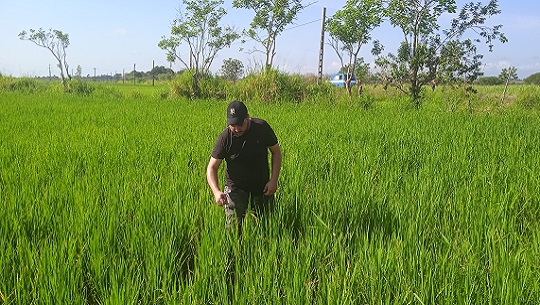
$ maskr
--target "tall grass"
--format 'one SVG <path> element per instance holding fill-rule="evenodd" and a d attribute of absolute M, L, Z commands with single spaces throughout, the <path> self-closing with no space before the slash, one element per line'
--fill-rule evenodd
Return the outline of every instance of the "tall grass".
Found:
<path fill-rule="evenodd" d="M 108 95 L 99 89 L 88 96 L 52 93 L 27 95 L 19 92 L 0 92 L 0 250 L 0 298 L 4 304 L 175 304 L 227 303 L 236 304 L 274 303 L 295 304 L 466 304 L 534 304 L 540 297 L 539 179 L 540 165 L 540 123 L 537 113 L 502 108 L 497 111 L 449 111 L 438 99 L 421 110 L 408 111 L 399 100 L 375 101 L 367 111 L 362 103 L 248 103 L 251 115 L 264 118 L 274 127 L 282 146 L 284 161 L 274 213 L 246 219 L 242 243 L 226 230 L 222 211 L 214 204 L 203 174 L 216 136 L 225 127 L 224 112 L 227 102 L 162 99 L 159 93 Z"/>

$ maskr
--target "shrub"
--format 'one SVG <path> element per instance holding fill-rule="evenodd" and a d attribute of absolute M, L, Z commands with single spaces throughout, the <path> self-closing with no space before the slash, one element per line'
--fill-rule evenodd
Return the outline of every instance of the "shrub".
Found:
<path fill-rule="evenodd" d="M 10 91 L 17 91 L 26 93 L 35 92 L 39 87 L 38 83 L 35 79 L 27 78 L 16 78 L 0 76 L 0 89 Z"/>
<path fill-rule="evenodd" d="M 540 85 L 540 72 L 538 73 L 533 74 L 528 77 L 524 79 L 525 84 L 529 84 Z"/>
<path fill-rule="evenodd" d="M 200 93 L 200 98 L 213 99 L 227 99 L 227 89 L 230 83 L 225 79 L 221 77 L 215 77 L 208 75 L 201 79 L 199 83 Z"/>
<path fill-rule="evenodd" d="M 192 98 L 194 93 L 193 86 L 193 79 L 190 73 L 181 73 L 176 76 L 171 83 L 171 95 L 175 97 L 188 97 Z"/>
<path fill-rule="evenodd" d="M 483 77 L 478 79 L 477 84 L 480 85 L 500 85 L 504 83 L 502 79 L 498 77 L 494 76 L 490 76 L 486 77 Z"/>
<path fill-rule="evenodd" d="M 171 83 L 171 95 L 174 97 L 187 97 L 191 99 L 197 98 L 208 99 L 227 99 L 227 90 L 228 84 L 226 80 L 220 77 L 215 77 L 211 75 L 205 75 L 200 78 L 198 82 L 198 90 L 195 90 L 193 74 L 186 72 L 177 75 Z"/>
<path fill-rule="evenodd" d="M 81 80 L 75 79 L 71 79 L 73 80 L 68 81 L 65 88 L 65 92 L 74 94 L 78 95 L 87 96 L 91 95 L 94 90 L 94 87 L 89 83 Z"/>
<path fill-rule="evenodd" d="M 267 103 L 278 102 L 292 102 L 299 103 L 310 99 L 314 96 L 320 98 L 324 98 L 330 91 L 328 86 L 318 86 L 314 81 L 297 74 L 290 75 L 274 70 L 257 73 L 251 73 L 245 78 L 237 82 L 234 91 L 235 97 L 239 99 L 263 102 Z"/>

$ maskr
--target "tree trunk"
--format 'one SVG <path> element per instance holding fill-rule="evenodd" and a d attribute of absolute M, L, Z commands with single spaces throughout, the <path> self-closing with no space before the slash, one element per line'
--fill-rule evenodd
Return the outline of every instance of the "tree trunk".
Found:
<path fill-rule="evenodd" d="M 65 88 L 66 87 L 66 83 L 65 78 L 63 66 L 61 60 L 58 60 L 58 67 L 60 70 L 60 74 L 62 86 Z"/>

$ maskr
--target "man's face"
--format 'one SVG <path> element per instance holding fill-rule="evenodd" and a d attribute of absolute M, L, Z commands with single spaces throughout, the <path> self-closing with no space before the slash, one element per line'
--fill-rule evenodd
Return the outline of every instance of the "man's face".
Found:
<path fill-rule="evenodd" d="M 242 124 L 243 125 L 229 125 L 228 128 L 237 136 L 243 136 L 249 127 L 249 118 L 245 118 Z"/>

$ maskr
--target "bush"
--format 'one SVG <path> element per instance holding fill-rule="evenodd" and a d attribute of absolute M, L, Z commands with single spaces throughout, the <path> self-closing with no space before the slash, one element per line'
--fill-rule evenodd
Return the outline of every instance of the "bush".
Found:
<path fill-rule="evenodd" d="M 219 100 L 227 99 L 227 94 L 229 83 L 234 84 L 231 82 L 229 82 L 225 79 L 221 77 L 215 77 L 208 75 L 201 79 L 199 83 L 200 93 L 200 98 L 213 99 L 221 99 Z"/>
<path fill-rule="evenodd" d="M 321 97 L 326 96 L 330 90 L 328 90 L 328 86 L 318 86 L 314 81 L 297 74 L 290 75 L 274 70 L 252 73 L 245 78 L 237 82 L 234 90 L 235 98 L 243 100 L 257 101 L 266 103 L 279 102 L 292 102 L 299 103 L 310 99 L 314 96 Z"/>
<path fill-rule="evenodd" d="M 209 75 L 203 75 L 198 81 L 198 90 L 195 89 L 193 75 L 188 72 L 183 72 L 185 73 L 178 74 L 171 83 L 171 95 L 174 97 L 186 97 L 192 99 L 198 98 L 205 99 L 227 99 L 227 90 L 228 84 L 226 80 L 222 78 Z"/>
<path fill-rule="evenodd" d="M 292 103 L 311 102 L 315 102 L 319 103 L 322 101 L 333 103 L 341 98 L 336 97 L 336 89 L 327 82 L 317 85 L 317 77 L 307 77 L 297 74 L 290 75 L 276 70 L 253 72 L 246 77 L 235 82 L 227 80 L 223 77 L 207 75 L 201 77 L 198 84 L 199 90 L 196 92 L 193 81 L 193 77 L 191 73 L 186 73 L 178 74 L 175 79 L 171 82 L 171 88 L 170 92 L 172 97 L 186 97 L 192 99 L 198 98 L 203 99 L 232 100 L 234 99 L 253 102 L 273 103 L 294 102 Z M 368 102 L 367 108 L 371 106 L 371 102 Z M 349 96 L 342 99 L 350 100 Z"/>
<path fill-rule="evenodd" d="M 181 73 L 176 76 L 171 83 L 171 95 L 175 97 L 188 97 L 193 98 L 194 96 L 193 83 L 193 79 L 190 73 Z"/>
<path fill-rule="evenodd" d="M 37 80 L 30 78 L 17 78 L 0 76 L 0 89 L 7 91 L 15 91 L 27 93 L 36 92 L 40 86 L 39 85 Z"/>
<path fill-rule="evenodd" d="M 65 92 L 74 94 L 78 95 L 87 96 L 91 95 L 94 90 L 94 87 L 89 83 L 81 80 L 75 79 L 71 79 L 73 80 L 67 81 L 65 88 Z"/>
<path fill-rule="evenodd" d="M 540 85 L 540 73 L 535 73 L 524 79 L 525 84 L 527 84 Z"/>
<path fill-rule="evenodd" d="M 480 85 L 500 85 L 504 83 L 503 80 L 498 77 L 494 76 L 491 76 L 487 77 L 482 77 L 477 80 L 477 84 Z"/>

